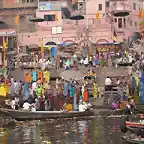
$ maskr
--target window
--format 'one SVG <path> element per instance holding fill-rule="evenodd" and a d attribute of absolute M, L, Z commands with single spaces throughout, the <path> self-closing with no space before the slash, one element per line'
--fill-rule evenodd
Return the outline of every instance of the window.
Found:
<path fill-rule="evenodd" d="M 124 18 L 123 20 L 124 28 L 126 28 L 126 19 Z"/>
<path fill-rule="evenodd" d="M 99 4 L 99 11 L 102 11 L 102 4 Z"/>
<path fill-rule="evenodd" d="M 117 18 L 114 18 L 114 22 L 117 23 Z"/>
<path fill-rule="evenodd" d="M 140 12 L 141 8 L 139 5 L 139 10 Z"/>
<path fill-rule="evenodd" d="M 133 3 L 133 9 L 136 10 L 136 3 Z"/>
<path fill-rule="evenodd" d="M 118 18 L 118 28 L 122 28 L 122 18 Z"/>
<path fill-rule="evenodd" d="M 21 2 L 21 3 L 25 3 L 27 1 L 23 0 Z"/>
<path fill-rule="evenodd" d="M 108 8 L 110 6 L 110 2 L 108 1 L 106 1 L 106 7 Z"/>
<path fill-rule="evenodd" d="M 44 21 L 55 21 L 56 17 L 55 15 L 44 15 Z"/>
<path fill-rule="evenodd" d="M 25 18 L 25 16 L 24 15 L 20 15 L 19 18 L 20 20 L 24 20 Z"/>
<path fill-rule="evenodd" d="M 72 7 L 73 10 L 78 10 L 78 4 L 76 3 L 77 4 L 73 4 Z"/>
<path fill-rule="evenodd" d="M 130 21 L 130 26 L 132 26 L 132 21 Z"/>
<path fill-rule="evenodd" d="M 135 26 L 137 29 L 137 22 L 135 22 Z"/>

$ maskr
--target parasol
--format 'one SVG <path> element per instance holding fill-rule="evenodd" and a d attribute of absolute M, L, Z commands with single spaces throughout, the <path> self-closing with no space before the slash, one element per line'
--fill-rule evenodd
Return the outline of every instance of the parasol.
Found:
<path fill-rule="evenodd" d="M 113 14 L 115 17 L 124 17 L 129 15 L 129 12 L 127 11 L 120 11 Z"/>
<path fill-rule="evenodd" d="M 6 22 L 0 21 L 0 24 L 4 24 Z"/>
<path fill-rule="evenodd" d="M 54 42 L 48 42 L 44 45 L 47 46 L 53 46 L 58 45 Z"/>
<path fill-rule="evenodd" d="M 84 16 L 79 14 L 75 14 L 73 15 L 68 19 L 73 20 L 80 20 L 84 19 Z"/>
<path fill-rule="evenodd" d="M 45 20 L 43 18 L 33 17 L 35 18 L 31 18 L 30 21 L 35 22 L 43 22 Z"/>
<path fill-rule="evenodd" d="M 64 79 L 69 81 L 69 80 L 73 79 L 76 80 L 80 80 L 84 78 L 82 77 L 86 76 L 79 71 L 71 70 L 67 70 L 63 72 L 60 74 L 60 77 Z"/>

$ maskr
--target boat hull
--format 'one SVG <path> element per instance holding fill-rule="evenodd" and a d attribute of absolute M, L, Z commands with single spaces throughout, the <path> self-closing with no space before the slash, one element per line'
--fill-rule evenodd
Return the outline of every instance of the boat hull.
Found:
<path fill-rule="evenodd" d="M 90 110 L 82 112 L 76 111 L 72 112 L 58 111 L 38 111 L 34 112 L 26 111 L 15 110 L 5 109 L 0 109 L 1 112 L 7 116 L 8 116 L 18 121 L 33 120 L 51 119 L 66 118 L 81 117 L 88 116 L 92 116 L 93 114 L 93 110 Z"/>
<path fill-rule="evenodd" d="M 132 122 L 126 121 L 125 126 L 126 124 L 126 127 L 138 128 L 142 128 L 143 129 L 144 127 L 144 123 L 136 122 Z"/>
<path fill-rule="evenodd" d="M 125 137 L 122 137 L 124 141 L 128 144 L 140 144 L 144 143 L 144 140 L 140 141 L 135 139 L 131 139 L 124 136 Z"/>
<path fill-rule="evenodd" d="M 132 131 L 134 131 L 135 128 L 135 131 L 138 132 L 136 130 L 139 129 L 144 129 L 144 120 L 140 121 L 142 120 L 138 118 L 138 120 L 134 121 L 130 121 L 129 118 L 131 117 L 127 116 L 124 116 L 126 117 L 123 117 L 121 121 L 120 128 L 123 133 L 125 133 L 132 130 L 131 129 L 133 129 Z"/>

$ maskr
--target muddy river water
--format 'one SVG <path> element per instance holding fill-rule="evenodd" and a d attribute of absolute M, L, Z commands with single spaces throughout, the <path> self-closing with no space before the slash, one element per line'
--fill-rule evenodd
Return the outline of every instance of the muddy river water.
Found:
<path fill-rule="evenodd" d="M 41 121 L 21 122 L 16 125 L 17 126 L 12 126 L 0 129 L 0 144 L 122 144 L 124 143 L 121 138 L 122 134 L 123 135 L 120 131 L 120 122 L 121 118 L 109 117 L 95 117 L 93 118 L 86 119 L 72 120 L 66 119 Z"/>

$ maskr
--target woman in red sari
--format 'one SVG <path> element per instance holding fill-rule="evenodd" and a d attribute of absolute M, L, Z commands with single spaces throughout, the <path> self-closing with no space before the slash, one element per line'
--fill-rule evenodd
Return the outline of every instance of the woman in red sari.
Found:
<path fill-rule="evenodd" d="M 84 88 L 84 93 L 83 102 L 88 102 L 88 90 L 86 85 Z"/>

